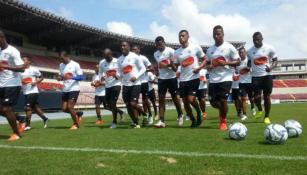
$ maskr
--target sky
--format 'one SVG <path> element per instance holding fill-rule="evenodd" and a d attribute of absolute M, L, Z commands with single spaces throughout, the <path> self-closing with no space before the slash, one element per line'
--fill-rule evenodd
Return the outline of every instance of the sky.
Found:
<path fill-rule="evenodd" d="M 191 42 L 204 45 L 212 45 L 214 41 L 212 37 L 212 30 L 215 25 L 223 25 L 226 41 L 242 41 L 246 42 L 246 48 L 252 47 L 252 34 L 257 31 L 263 32 L 264 42 L 271 45 L 275 48 L 280 59 L 303 58 L 307 58 L 307 1 L 303 0 L 198 0 L 104 0 L 21 0 L 27 3 L 71 20 L 86 24 L 109 31 L 136 37 L 154 40 L 156 36 L 160 35 L 164 36 L 167 42 L 178 43 L 178 32 L 182 29 L 187 29 L 190 34 Z"/>

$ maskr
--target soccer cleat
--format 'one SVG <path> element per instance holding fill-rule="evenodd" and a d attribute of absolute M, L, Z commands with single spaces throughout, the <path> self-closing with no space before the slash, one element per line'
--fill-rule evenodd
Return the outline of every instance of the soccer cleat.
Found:
<path fill-rule="evenodd" d="M 154 121 L 153 122 L 153 117 L 150 115 L 148 119 L 148 124 L 151 125 L 152 125 Z"/>
<path fill-rule="evenodd" d="M 49 118 L 46 118 L 43 122 L 44 126 L 42 127 L 47 128 L 48 126 Z"/>
<path fill-rule="evenodd" d="M 155 119 L 155 121 L 159 120 L 159 115 L 155 115 L 154 121 Z"/>
<path fill-rule="evenodd" d="M 8 141 L 15 141 L 19 139 L 21 139 L 19 138 L 21 137 L 16 134 L 12 134 L 8 139 Z"/>
<path fill-rule="evenodd" d="M 220 119 L 220 124 L 219 129 L 223 131 L 224 131 L 228 129 L 227 124 L 227 119 Z"/>
<path fill-rule="evenodd" d="M 136 125 L 136 124 L 131 128 L 138 129 L 142 127 L 140 125 Z"/>
<path fill-rule="evenodd" d="M 253 116 L 255 117 L 256 116 L 256 112 L 255 108 L 252 108 L 251 111 Z"/>
<path fill-rule="evenodd" d="M 24 132 L 26 125 L 24 122 L 19 122 L 19 126 L 18 127 L 19 133 L 20 133 Z"/>
<path fill-rule="evenodd" d="M 256 113 L 255 118 L 257 119 L 262 117 L 263 113 L 263 111 L 259 111 L 257 112 Z"/>
<path fill-rule="evenodd" d="M 101 119 L 97 119 L 95 123 L 95 125 L 102 125 L 104 123 Z"/>
<path fill-rule="evenodd" d="M 27 131 L 31 130 L 31 127 L 30 126 L 26 126 L 24 130 Z"/>
<path fill-rule="evenodd" d="M 189 116 L 184 117 L 187 119 L 185 119 L 186 121 L 190 120 L 190 117 Z"/>
<path fill-rule="evenodd" d="M 80 128 L 75 124 L 71 126 L 69 130 L 76 130 Z"/>
<path fill-rule="evenodd" d="M 181 127 L 183 126 L 183 121 L 184 123 L 183 116 L 184 115 L 180 115 L 178 118 L 178 126 Z"/>
<path fill-rule="evenodd" d="M 247 116 L 241 113 L 240 115 L 240 119 L 241 121 L 245 121 L 247 118 Z"/>
<path fill-rule="evenodd" d="M 157 128 L 165 128 L 166 127 L 165 123 L 160 120 L 159 119 L 158 124 L 157 122 L 154 126 Z"/>
<path fill-rule="evenodd" d="M 110 127 L 112 129 L 113 129 L 117 128 L 117 124 L 116 123 L 112 123 Z"/>
<path fill-rule="evenodd" d="M 204 112 L 202 114 L 203 119 L 205 120 L 207 116 L 207 114 L 208 113 Z"/>
<path fill-rule="evenodd" d="M 271 123 L 269 117 L 265 117 L 264 120 L 265 125 L 266 124 L 270 124 Z"/>

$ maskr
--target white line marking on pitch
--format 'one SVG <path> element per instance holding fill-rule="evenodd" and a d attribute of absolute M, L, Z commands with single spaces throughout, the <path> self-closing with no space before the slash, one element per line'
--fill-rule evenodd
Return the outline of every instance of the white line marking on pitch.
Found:
<path fill-rule="evenodd" d="M 95 152 L 116 153 L 125 153 L 138 154 L 159 155 L 168 155 L 177 156 L 198 157 L 212 157 L 233 158 L 241 158 L 258 159 L 262 159 L 289 160 L 301 160 L 305 161 L 307 160 L 307 156 L 283 156 L 269 155 L 261 154 L 255 155 L 251 154 L 229 153 L 212 153 L 190 152 L 183 152 L 173 151 L 151 150 L 134 150 L 114 149 L 92 148 L 76 148 L 54 147 L 32 146 L 16 146 L 4 145 L 0 145 L 0 148 L 13 149 L 37 150 L 59 151 L 65 151 L 86 152 Z"/>

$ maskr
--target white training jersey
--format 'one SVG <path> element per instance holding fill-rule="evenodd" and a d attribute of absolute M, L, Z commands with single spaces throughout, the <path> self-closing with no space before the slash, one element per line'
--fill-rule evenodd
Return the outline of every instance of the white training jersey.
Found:
<path fill-rule="evenodd" d="M 100 61 L 99 66 L 99 73 L 100 79 L 102 76 L 105 80 L 105 87 L 108 88 L 116 86 L 121 86 L 121 82 L 120 80 L 115 78 L 114 75 L 120 76 L 118 66 L 118 60 L 115 58 L 113 58 L 112 61 L 109 62 L 104 59 Z"/>
<path fill-rule="evenodd" d="M 147 71 L 147 69 L 150 65 L 151 67 L 151 63 L 147 57 L 143 55 L 139 55 Z M 148 74 L 146 70 L 145 72 L 140 78 L 141 83 L 148 83 Z"/>
<path fill-rule="evenodd" d="M 277 58 L 277 56 L 275 50 L 272 46 L 265 44 L 263 44 L 262 47 L 258 48 L 257 48 L 254 46 L 250 48 L 247 52 L 247 56 L 251 63 L 252 72 L 251 73 L 252 77 L 259 77 L 268 75 L 272 75 L 272 73 L 270 72 L 266 72 L 266 67 L 271 65 L 272 61 L 273 58 Z"/>
<path fill-rule="evenodd" d="M 232 81 L 232 77 L 234 68 L 231 67 L 227 65 L 225 66 L 220 66 L 218 65 L 218 61 L 234 61 L 239 59 L 239 56 L 237 51 L 234 46 L 227 42 L 224 42 L 223 44 L 219 46 L 213 45 L 209 47 L 206 54 L 207 54 L 207 61 L 210 62 L 213 67 L 213 70 L 209 71 L 210 83 L 218 83 L 228 81 Z"/>
<path fill-rule="evenodd" d="M 233 79 L 232 83 L 232 87 L 230 88 L 235 89 L 239 89 L 240 78 L 240 74 L 234 73 L 233 74 L 232 80 Z"/>
<path fill-rule="evenodd" d="M 154 89 L 154 83 L 151 83 L 157 80 L 155 79 L 157 78 L 152 72 L 148 72 L 148 79 L 149 77 L 148 86 L 149 87 L 148 91 L 152 91 L 150 90 Z"/>
<path fill-rule="evenodd" d="M 196 45 L 191 43 L 187 46 L 189 47 L 183 48 L 181 47 L 175 51 L 174 57 L 175 61 L 173 61 L 177 64 L 180 64 L 181 68 L 180 72 L 180 76 L 179 81 L 184 82 L 184 81 L 188 81 L 199 78 L 199 73 L 193 73 L 193 69 L 199 67 L 199 59 L 205 56 L 205 55 L 202 49 L 199 45 Z"/>
<path fill-rule="evenodd" d="M 8 46 L 6 49 L 2 50 L 0 50 L 0 64 L 7 65 L 8 65 L 12 67 L 19 66 L 24 64 L 23 60 L 21 58 L 20 52 L 14 47 L 10 45 L 8 45 Z M 21 86 L 21 84 L 20 73 L 5 69 L 1 69 L 0 67 L 0 88 L 4 87 L 8 87 Z"/>
<path fill-rule="evenodd" d="M 39 91 L 36 85 L 34 86 L 32 86 L 32 83 L 36 81 L 37 78 L 41 76 L 41 72 L 38 69 L 31 66 L 28 69 L 27 67 L 23 73 L 21 73 L 22 85 L 23 94 L 25 95 L 39 93 Z"/>
<path fill-rule="evenodd" d="M 105 96 L 105 85 L 100 85 L 102 86 L 95 87 L 95 96 Z M 101 80 L 100 76 L 98 75 L 100 74 L 94 74 L 92 78 L 92 83 L 95 84 L 96 82 Z"/>
<path fill-rule="evenodd" d="M 64 92 L 79 91 L 80 91 L 79 81 L 77 81 L 70 78 L 72 78 L 77 76 L 78 75 L 83 75 L 83 72 L 80 67 L 79 63 L 76 62 L 72 60 L 69 60 L 71 61 L 67 64 L 61 63 L 60 66 L 59 64 L 60 74 L 63 78 L 63 83 L 64 87 L 62 91 Z"/>
<path fill-rule="evenodd" d="M 122 78 L 122 84 L 125 86 L 141 85 L 140 76 L 145 73 L 146 69 L 143 63 L 139 57 L 139 56 L 132 52 L 129 52 L 128 55 L 124 56 L 125 55 L 120 56 L 118 60 L 118 66 L 121 78 Z M 133 77 L 136 77 L 136 81 L 133 82 L 129 80 Z"/>
<path fill-rule="evenodd" d="M 251 71 L 250 73 L 247 63 L 248 65 L 248 59 L 246 58 L 243 60 L 241 60 L 240 65 L 236 67 L 237 72 L 240 74 L 240 83 L 251 83 Z"/>
<path fill-rule="evenodd" d="M 200 84 L 199 85 L 199 89 L 207 89 L 207 82 L 203 82 L 208 80 L 206 78 L 207 70 L 205 69 L 201 69 L 199 73 Z"/>
<path fill-rule="evenodd" d="M 165 47 L 165 48 L 161 53 L 158 49 L 154 54 L 154 57 L 156 61 L 158 64 L 159 78 L 160 79 L 169 79 L 176 78 L 176 72 L 172 70 L 172 69 L 168 67 L 169 68 L 160 68 L 159 64 L 160 65 L 161 63 L 168 64 L 169 64 L 171 59 L 173 59 L 174 54 L 175 50 L 169 47 Z"/>

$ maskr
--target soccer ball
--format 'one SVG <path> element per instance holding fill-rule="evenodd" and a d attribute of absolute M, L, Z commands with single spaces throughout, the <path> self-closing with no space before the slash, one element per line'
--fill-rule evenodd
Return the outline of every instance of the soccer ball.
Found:
<path fill-rule="evenodd" d="M 236 140 L 240 140 L 244 139 L 247 135 L 247 131 L 248 131 L 245 125 L 241 123 L 237 122 L 238 123 L 235 123 L 231 125 L 230 126 L 229 133 L 229 137 L 232 139 Z"/>
<path fill-rule="evenodd" d="M 286 128 L 279 124 L 271 124 L 267 126 L 264 132 L 265 139 L 268 143 L 273 144 L 280 144 L 284 143 L 287 139 L 288 138 L 288 134 Z"/>
<path fill-rule="evenodd" d="M 302 127 L 300 123 L 294 120 L 287 120 L 286 122 L 285 120 L 284 126 L 286 129 L 288 133 L 288 136 L 291 137 L 298 137 L 302 132 Z"/>

